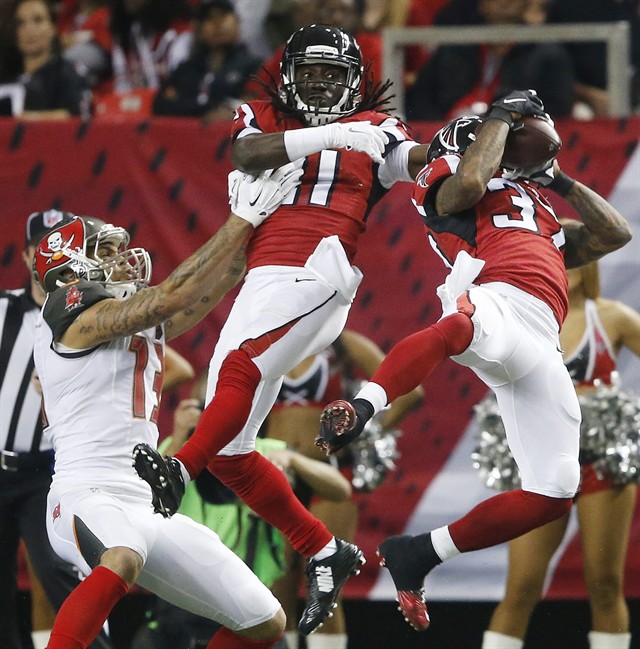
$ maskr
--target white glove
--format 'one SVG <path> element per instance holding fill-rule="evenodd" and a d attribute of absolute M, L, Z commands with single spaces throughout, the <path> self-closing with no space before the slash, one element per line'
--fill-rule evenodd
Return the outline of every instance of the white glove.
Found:
<path fill-rule="evenodd" d="M 249 222 L 255 227 L 259 226 L 262 222 L 278 208 L 290 191 L 300 184 L 300 180 L 303 173 L 302 164 L 305 160 L 300 160 L 283 166 L 275 170 L 269 170 L 265 171 L 257 177 L 237 170 L 231 172 L 228 177 L 229 202 L 232 213 Z"/>
<path fill-rule="evenodd" d="M 555 178 L 557 171 L 557 165 L 554 158 L 541 167 L 531 168 L 519 168 L 506 170 L 502 176 L 510 180 L 515 180 L 522 178 L 535 182 L 542 186 L 547 186 L 551 184 Z"/>
<path fill-rule="evenodd" d="M 340 123 L 329 124 L 319 128 L 327 129 L 327 140 L 331 142 L 326 148 L 343 148 L 364 153 L 370 156 L 373 161 L 379 164 L 384 164 L 383 154 L 389 141 L 388 135 L 379 127 L 372 125 L 369 120 L 360 122 Z"/>

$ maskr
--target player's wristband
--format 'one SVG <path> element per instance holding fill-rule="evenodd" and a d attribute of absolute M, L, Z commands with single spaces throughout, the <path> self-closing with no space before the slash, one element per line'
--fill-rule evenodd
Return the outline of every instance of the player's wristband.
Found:
<path fill-rule="evenodd" d="M 489 109 L 484 118 L 484 122 L 490 119 L 495 119 L 503 121 L 508 124 L 510 128 L 513 126 L 514 122 L 511 112 L 504 108 L 498 106 L 494 106 Z"/>
<path fill-rule="evenodd" d="M 326 149 L 332 148 L 337 146 L 336 137 L 341 127 L 338 123 L 315 127 L 308 127 L 292 130 L 288 130 L 284 132 L 284 143 L 286 152 L 291 162 L 308 156 Z"/>
<path fill-rule="evenodd" d="M 560 196 L 566 196 L 571 190 L 575 182 L 576 181 L 561 171 L 559 171 L 551 182 L 546 186 Z"/>

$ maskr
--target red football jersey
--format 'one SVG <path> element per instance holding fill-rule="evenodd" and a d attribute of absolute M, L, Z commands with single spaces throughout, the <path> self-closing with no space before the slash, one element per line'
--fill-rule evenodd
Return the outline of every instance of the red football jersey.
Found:
<path fill-rule="evenodd" d="M 432 246 L 448 265 L 452 265 L 458 252 L 463 249 L 472 256 L 484 260 L 485 265 L 476 280 L 477 284 L 492 282 L 504 282 L 522 289 L 548 304 L 561 325 L 566 315 L 567 307 L 567 279 L 562 249 L 565 241 L 561 226 L 549 202 L 528 181 L 503 179 L 499 173 L 490 180 L 484 197 L 469 210 L 443 217 L 436 215 L 434 203 L 436 191 L 441 182 L 456 171 L 461 157 L 454 155 L 447 155 L 433 161 L 422 170 L 416 179 L 412 199 L 422 217 Z"/>
<path fill-rule="evenodd" d="M 261 225 L 256 229 L 248 245 L 247 254 L 248 269 L 258 266 L 273 265 L 302 266 L 324 236 L 338 235 L 350 261 L 355 257 L 358 238 L 364 230 L 369 212 L 387 191 L 378 180 L 378 167 L 367 154 L 343 149 L 330 149 L 306 157 L 301 183 L 294 196 L 289 198 Z M 233 139 L 252 134 L 270 133 L 303 128 L 303 123 L 293 118 L 280 119 L 270 100 L 258 100 L 241 105 L 236 111 L 232 132 Z M 402 122 L 386 114 L 371 111 L 356 114 L 339 121 L 346 122 L 367 120 L 383 129 L 390 137 L 383 156 L 387 156 L 400 142 L 412 140 Z"/>

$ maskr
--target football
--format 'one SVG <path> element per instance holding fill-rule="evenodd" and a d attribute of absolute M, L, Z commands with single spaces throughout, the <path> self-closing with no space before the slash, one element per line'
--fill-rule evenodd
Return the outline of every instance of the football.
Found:
<path fill-rule="evenodd" d="M 561 149 L 562 141 L 553 124 L 545 119 L 531 116 L 525 116 L 514 125 L 507 138 L 501 164 L 507 168 L 530 169 L 542 166 L 555 157 Z"/>

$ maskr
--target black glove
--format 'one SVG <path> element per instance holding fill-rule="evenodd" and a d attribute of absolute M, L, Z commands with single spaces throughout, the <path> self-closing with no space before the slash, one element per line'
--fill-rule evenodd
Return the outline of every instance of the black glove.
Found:
<path fill-rule="evenodd" d="M 543 102 L 537 95 L 536 90 L 529 90 L 519 91 L 512 91 L 512 92 L 493 102 L 484 119 L 500 119 L 508 123 L 510 127 L 514 124 L 511 113 L 519 113 L 523 116 L 529 116 L 546 117 Z"/>
<path fill-rule="evenodd" d="M 492 108 L 496 107 L 513 112 L 519 113 L 523 116 L 532 116 L 545 117 L 545 112 L 543 102 L 537 94 L 535 90 L 530 89 L 522 91 L 513 91 L 492 103 Z"/>

